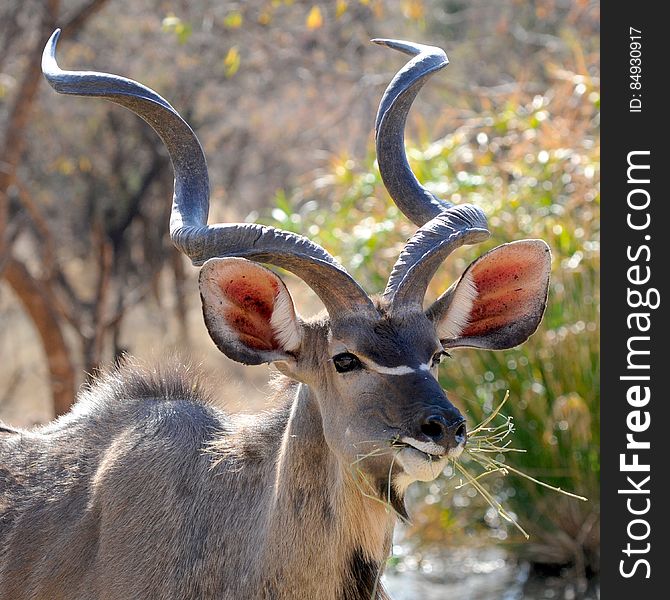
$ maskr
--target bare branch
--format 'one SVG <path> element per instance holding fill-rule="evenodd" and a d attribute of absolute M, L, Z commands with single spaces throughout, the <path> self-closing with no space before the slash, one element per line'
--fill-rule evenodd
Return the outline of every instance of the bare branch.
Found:
<path fill-rule="evenodd" d="M 65 341 L 58 318 L 53 309 L 51 298 L 40 281 L 36 280 L 23 263 L 11 256 L 7 260 L 4 273 L 5 279 L 12 288 L 18 297 L 40 336 L 48 364 L 53 404 L 56 415 L 66 413 L 75 398 L 75 372 L 69 349 Z"/>
<path fill-rule="evenodd" d="M 31 225 L 34 231 L 37 245 L 40 250 L 41 262 L 45 279 L 45 284 L 49 286 L 54 308 L 61 318 L 68 322 L 78 332 L 81 327 L 81 320 L 80 316 L 84 310 L 84 304 L 75 292 L 56 259 L 55 245 L 52 231 L 46 218 L 34 200 L 27 185 L 21 179 L 17 177 L 15 181 L 19 201 L 29 217 Z M 65 301 L 61 298 L 61 294 L 65 296 Z"/>
<path fill-rule="evenodd" d="M 9 200 L 7 192 L 15 180 L 16 171 L 21 161 L 27 137 L 26 132 L 28 122 L 41 80 L 41 57 L 43 44 L 55 27 L 59 5 L 59 0 L 48 0 L 43 7 L 44 12 L 40 24 L 39 33 L 33 46 L 28 53 L 27 67 L 16 94 L 8 117 L 6 130 L 0 151 L 0 256 L 7 253 L 6 233 L 9 210 Z"/>
<path fill-rule="evenodd" d="M 97 371 L 101 362 L 103 341 L 107 328 L 104 316 L 109 292 L 112 271 L 113 251 L 110 243 L 104 233 L 102 225 L 98 225 L 94 230 L 94 236 L 98 252 L 98 279 L 94 301 L 93 322 L 93 334 L 90 347 L 90 353 L 87 357 L 86 370 L 90 373 Z"/>

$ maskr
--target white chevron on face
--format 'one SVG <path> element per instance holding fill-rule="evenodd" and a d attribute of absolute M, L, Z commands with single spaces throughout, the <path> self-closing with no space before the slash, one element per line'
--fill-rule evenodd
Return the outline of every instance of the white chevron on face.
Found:
<path fill-rule="evenodd" d="M 366 358 L 365 361 L 366 365 L 380 374 L 391 375 L 405 375 L 413 373 L 417 373 L 423 371 L 430 371 L 430 366 L 426 363 L 420 365 L 416 368 L 405 365 L 401 365 L 393 367 L 382 366 Z"/>

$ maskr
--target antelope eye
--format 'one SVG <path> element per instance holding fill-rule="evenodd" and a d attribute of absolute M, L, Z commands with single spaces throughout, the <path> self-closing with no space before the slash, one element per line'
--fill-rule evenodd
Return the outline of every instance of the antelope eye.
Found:
<path fill-rule="evenodd" d="M 354 355 L 350 353 L 346 352 L 337 355 L 332 358 L 333 362 L 338 373 L 342 373 L 352 371 L 358 369 L 362 367 L 360 360 Z"/>
<path fill-rule="evenodd" d="M 438 366 L 441 362 L 443 357 L 450 357 L 452 356 L 445 351 L 439 351 L 433 355 L 431 367 L 433 368 Z"/>

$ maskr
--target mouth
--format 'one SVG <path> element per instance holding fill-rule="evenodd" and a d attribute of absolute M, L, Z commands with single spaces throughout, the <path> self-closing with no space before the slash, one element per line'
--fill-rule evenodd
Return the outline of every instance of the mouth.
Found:
<path fill-rule="evenodd" d="M 396 460 L 403 471 L 396 476 L 396 486 L 404 490 L 411 483 L 415 481 L 432 481 L 440 475 L 450 460 L 458 458 L 464 449 L 464 442 L 453 448 L 448 449 L 433 442 L 425 442 L 409 437 L 402 437 L 392 445 L 399 449 Z"/>
<path fill-rule="evenodd" d="M 393 444 L 394 447 L 411 450 L 413 450 L 424 458 L 429 461 L 441 460 L 445 458 L 454 459 L 458 458 L 461 454 L 465 446 L 463 441 L 456 446 L 448 449 L 431 441 L 423 441 L 407 436 L 403 436 Z"/>

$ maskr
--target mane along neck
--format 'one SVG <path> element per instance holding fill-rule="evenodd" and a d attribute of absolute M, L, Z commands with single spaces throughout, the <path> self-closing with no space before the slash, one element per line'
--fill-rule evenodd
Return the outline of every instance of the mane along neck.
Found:
<path fill-rule="evenodd" d="M 390 549 L 396 514 L 382 502 L 372 497 L 372 492 L 364 488 L 365 482 L 356 481 L 352 471 L 331 452 L 324 438 L 319 409 L 311 390 L 303 383 L 297 388 L 279 450 L 275 471 L 267 522 L 266 565 L 270 564 L 266 585 L 269 591 L 284 588 L 290 581 L 295 589 L 286 591 L 287 597 L 303 598 L 366 599 L 384 596 L 378 578 Z"/>

